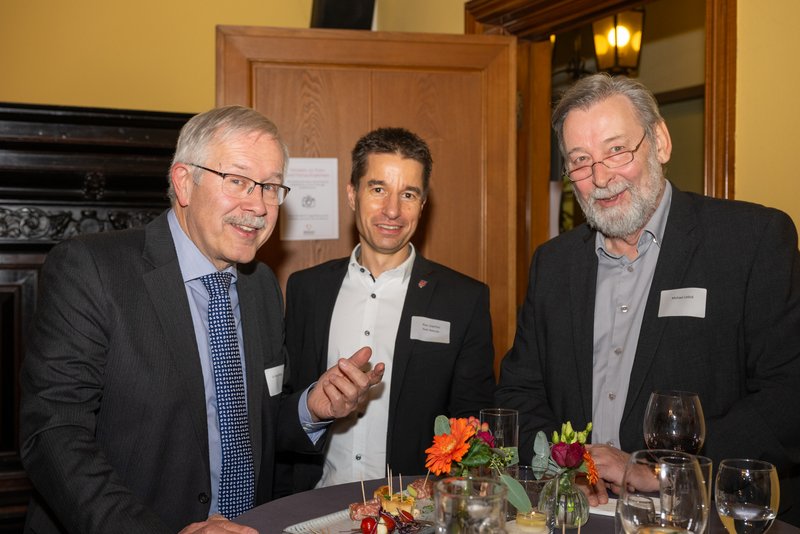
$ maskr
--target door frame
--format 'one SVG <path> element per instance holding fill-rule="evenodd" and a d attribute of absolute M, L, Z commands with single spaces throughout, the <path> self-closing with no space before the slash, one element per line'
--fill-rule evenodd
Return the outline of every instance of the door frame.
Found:
<path fill-rule="evenodd" d="M 518 86 L 519 98 L 517 167 L 518 171 L 518 303 L 523 301 L 526 284 L 519 281 L 527 272 L 527 263 L 535 248 L 548 239 L 550 155 L 550 101 L 549 84 L 539 83 L 546 74 L 548 82 L 551 66 L 549 35 L 578 27 L 605 16 L 648 3 L 642 0 L 471 0 L 465 3 L 465 33 L 482 33 L 512 35 L 518 37 Z M 721 198 L 733 199 L 735 191 L 735 127 L 737 0 L 706 0 L 705 32 L 704 165 L 704 191 L 706 195 Z"/>

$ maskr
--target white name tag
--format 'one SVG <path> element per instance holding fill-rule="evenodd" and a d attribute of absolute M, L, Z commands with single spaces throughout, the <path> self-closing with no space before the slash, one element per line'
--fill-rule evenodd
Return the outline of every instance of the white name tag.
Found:
<path fill-rule="evenodd" d="M 664 290 L 661 293 L 659 310 L 658 317 L 685 316 L 701 318 L 705 318 L 707 289 L 703 288 L 680 288 L 682 289 Z"/>
<path fill-rule="evenodd" d="M 423 341 L 439 343 L 449 344 L 450 322 L 418 316 L 412 316 L 411 321 L 411 329 L 410 338 Z"/>
<path fill-rule="evenodd" d="M 270 396 L 275 396 L 280 394 L 282 390 L 284 370 L 284 365 L 280 365 L 265 370 L 264 372 Z"/>

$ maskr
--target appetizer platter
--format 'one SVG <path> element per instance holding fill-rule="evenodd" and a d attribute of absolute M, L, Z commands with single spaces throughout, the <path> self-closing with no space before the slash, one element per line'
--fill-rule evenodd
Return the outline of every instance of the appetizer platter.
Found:
<path fill-rule="evenodd" d="M 291 534 L 318 534 L 322 532 L 329 534 L 431 534 L 434 530 L 432 525 L 433 513 L 433 482 L 426 477 L 416 480 L 407 486 L 405 490 L 393 492 L 391 472 L 388 479 L 389 484 L 379 487 L 373 494 L 371 498 L 367 499 L 362 481 L 362 500 L 349 505 L 348 509 L 300 523 L 286 528 L 284 532 Z M 399 485 L 402 489 L 402 475 Z"/>

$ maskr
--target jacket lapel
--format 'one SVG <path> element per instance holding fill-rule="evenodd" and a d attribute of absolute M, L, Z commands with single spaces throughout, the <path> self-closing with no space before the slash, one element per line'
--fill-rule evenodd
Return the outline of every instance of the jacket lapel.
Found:
<path fill-rule="evenodd" d="M 593 357 L 593 332 L 597 274 L 598 264 L 595 244 L 596 232 L 585 226 L 585 234 L 583 238 L 582 246 L 575 249 L 570 264 L 570 275 L 567 283 L 569 287 L 570 308 L 572 312 L 573 340 L 573 351 L 577 373 L 577 382 L 578 392 L 584 412 L 583 416 L 587 422 L 592 419 Z"/>
<path fill-rule="evenodd" d="M 657 264 L 647 300 L 633 367 L 631 373 L 627 398 L 621 427 L 625 427 L 625 421 L 637 399 L 641 395 L 645 380 L 662 338 L 667 322 L 658 318 L 661 290 L 679 288 L 689 266 L 690 260 L 700 243 L 700 233 L 695 231 L 697 218 L 689 197 L 673 186 L 671 205 Z"/>
<path fill-rule="evenodd" d="M 270 351 L 275 344 L 267 342 L 262 336 L 267 335 L 270 330 L 276 335 L 271 325 L 282 324 L 282 317 L 275 317 L 274 310 L 282 310 L 281 301 L 276 302 L 273 307 L 265 306 L 264 295 L 260 293 L 258 287 L 245 270 L 249 266 L 240 266 L 237 278 L 237 291 L 239 302 L 245 360 L 248 404 L 248 417 L 256 480 L 260 472 L 261 455 L 257 452 L 261 450 L 262 438 L 262 399 L 271 397 L 264 390 L 266 379 L 264 375 L 265 361 L 280 361 L 281 355 L 264 353 Z"/>
<path fill-rule="evenodd" d="M 165 212 L 146 227 L 143 260 L 153 268 L 143 274 L 143 281 L 167 340 L 169 354 L 165 356 L 165 364 L 172 365 L 174 376 L 178 377 L 176 388 L 187 399 L 186 408 L 190 412 L 195 432 L 195 438 L 206 464 L 204 469 L 209 470 L 208 459 L 208 434 L 205 396 L 202 373 L 194 330 L 183 280 Z"/>
<path fill-rule="evenodd" d="M 413 265 L 397 333 L 394 356 L 393 355 L 390 395 L 389 420 L 394 422 L 405 373 L 409 363 L 416 342 L 410 338 L 412 316 L 426 316 L 429 305 L 436 288 L 438 278 L 432 264 L 418 253 Z M 391 442 L 391 427 L 387 436 L 387 457 L 389 457 Z"/>
<path fill-rule="evenodd" d="M 350 258 L 349 257 L 330 263 L 330 269 L 321 272 L 315 292 L 310 296 L 314 299 L 309 308 L 315 313 L 314 327 L 315 345 L 322 349 L 317 351 L 318 356 L 317 367 L 315 376 L 319 376 L 328 369 L 328 347 L 331 321 L 335 306 L 342 283 L 347 273 Z"/>

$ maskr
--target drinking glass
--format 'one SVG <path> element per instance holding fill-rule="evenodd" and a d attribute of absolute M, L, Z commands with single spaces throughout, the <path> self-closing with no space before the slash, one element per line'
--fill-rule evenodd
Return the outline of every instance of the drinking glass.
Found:
<path fill-rule="evenodd" d="M 701 470 L 696 457 L 676 450 L 638 450 L 631 455 L 625 469 L 616 511 L 616 522 L 628 534 L 702 533 L 708 521 L 708 498 Z"/>
<path fill-rule="evenodd" d="M 531 502 L 532 508 L 529 513 L 520 512 L 508 502 L 506 520 L 516 519 L 516 526 L 522 527 L 526 533 L 537 534 L 550 534 L 554 531 L 555 519 L 555 491 L 549 494 L 543 494 L 544 486 L 558 474 L 554 471 L 546 471 L 537 479 L 533 467 L 526 465 L 516 465 L 509 468 L 509 474 L 517 480 L 523 488 Z"/>
<path fill-rule="evenodd" d="M 505 534 L 505 517 L 507 490 L 506 486 L 498 480 L 479 477 L 450 477 L 439 481 L 434 485 L 435 521 L 436 532 L 441 534 L 448 533 L 471 534 L 496 533 Z"/>
<path fill-rule="evenodd" d="M 705 421 L 699 397 L 696 393 L 680 391 L 654 391 L 650 396 L 645 413 L 643 424 L 644 441 L 649 449 L 668 449 L 695 454 L 699 452 L 704 442 L 705 436 Z"/>
<path fill-rule="evenodd" d="M 718 514 L 727 531 L 731 534 L 760 534 L 766 532 L 772 525 L 777 513 L 780 494 L 778 477 L 775 467 L 768 462 L 748 459 L 725 459 L 720 463 L 716 481 L 715 497 Z"/>
<path fill-rule="evenodd" d="M 505 447 L 518 447 L 518 435 L 519 431 L 518 418 L 518 411 L 513 409 L 499 408 L 488 408 L 480 410 L 480 422 L 488 424 L 489 430 L 494 438 L 496 448 Z"/>

